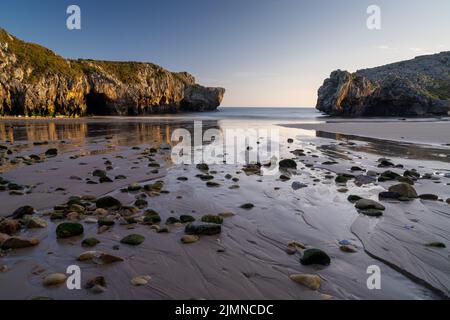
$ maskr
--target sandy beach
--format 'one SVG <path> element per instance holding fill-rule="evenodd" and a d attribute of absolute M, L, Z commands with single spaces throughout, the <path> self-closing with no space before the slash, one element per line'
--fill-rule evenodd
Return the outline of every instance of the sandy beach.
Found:
<path fill-rule="evenodd" d="M 2 250 L 0 257 L 0 299 L 319 299 L 440 299 L 450 296 L 449 232 L 450 228 L 450 181 L 448 137 L 448 122 L 423 122 L 423 130 L 413 121 L 380 122 L 282 125 L 246 119 L 248 126 L 276 128 L 280 131 L 280 154 L 282 159 L 294 159 L 297 168 L 278 169 L 272 174 L 264 167 L 256 171 L 244 171 L 243 164 L 210 164 L 207 169 L 193 165 L 175 165 L 171 162 L 170 137 L 175 127 L 192 128 L 192 123 L 117 120 L 108 122 L 89 119 L 57 124 L 50 120 L 37 123 L 2 121 L 0 127 L 3 134 L 1 176 L 5 190 L 0 192 L 1 216 L 6 217 L 23 205 L 35 208 L 33 216 L 45 221 L 46 227 L 34 228 L 19 218 L 20 228 L 6 237 L 38 238 L 40 244 L 27 248 Z M 188 222 L 183 222 L 180 216 L 188 216 L 200 224 L 205 215 L 221 216 L 223 222 L 217 234 L 186 238 Z M 313 130 L 384 139 L 421 142 L 402 149 L 391 149 L 390 159 L 380 159 L 383 152 L 376 143 L 338 136 L 324 136 Z M 405 171 L 418 173 L 408 178 L 418 195 L 433 194 L 437 199 L 421 198 L 379 200 L 379 194 L 406 180 Z M 69 291 L 64 284 L 44 285 L 49 275 L 64 273 L 70 264 L 81 267 L 83 289 Z M 329 265 L 307 265 L 300 262 L 308 249 L 321 249 L 331 258 Z M 378 265 L 382 273 L 382 290 L 369 290 L 366 283 L 368 266 Z M 66 222 L 81 224 L 84 232 L 67 238 L 58 238 L 56 228 Z M 299 274 L 319 275 L 320 287 L 314 290 L 289 278 Z M 351 195 L 376 201 L 384 210 L 357 210 Z M 119 200 L 123 206 L 99 211 L 97 200 L 107 195 Z M 223 130 L 236 124 L 236 120 L 219 120 L 208 124 Z M 132 234 L 143 236 L 144 240 L 137 245 L 123 244 L 123 238 Z M 91 247 L 82 246 L 82 241 L 93 237 L 100 242 Z M 396 174 L 393 180 L 380 179 L 387 170 Z M 104 254 L 119 258 L 115 263 L 105 263 Z M 85 286 L 95 277 L 104 277 L 93 286 Z M 20 190 L 9 190 L 10 182 L 21 186 Z M 57 151 L 56 155 L 47 152 L 54 147 Z M 428 149 L 438 153 L 430 158 Z M 445 248 L 429 244 L 448 244 Z M 153 220 L 156 211 L 160 221 Z"/>

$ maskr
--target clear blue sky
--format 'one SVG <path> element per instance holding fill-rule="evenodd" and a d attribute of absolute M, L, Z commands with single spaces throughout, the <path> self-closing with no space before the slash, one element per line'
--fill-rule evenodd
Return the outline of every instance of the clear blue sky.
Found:
<path fill-rule="evenodd" d="M 0 26 L 22 39 L 41 44 L 68 58 L 89 58 L 109 60 L 130 60 L 155 62 L 173 71 L 189 71 L 201 84 L 226 87 L 227 92 L 223 105 L 232 106 L 314 106 L 317 89 L 332 70 L 339 68 L 351 71 L 414 57 L 421 54 L 450 50 L 450 0 L 210 0 L 130 0 L 122 1 L 90 0 L 40 0 L 2 0 L 0 14 Z M 71 4 L 80 5 L 82 12 L 82 31 L 70 31 L 66 29 L 66 7 Z M 371 4 L 376 4 L 382 8 L 382 30 L 371 31 L 366 28 L 366 9 Z"/>

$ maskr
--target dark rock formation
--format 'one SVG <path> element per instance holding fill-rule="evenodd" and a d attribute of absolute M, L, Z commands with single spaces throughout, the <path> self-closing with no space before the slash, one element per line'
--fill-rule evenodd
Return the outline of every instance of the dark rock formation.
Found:
<path fill-rule="evenodd" d="M 172 113 L 184 111 L 206 111 L 215 110 L 221 103 L 225 90 L 221 88 L 207 88 L 196 84 L 193 76 L 185 72 L 175 73 L 150 63 L 128 62 L 114 62 L 87 60 L 67 60 L 39 45 L 24 42 L 12 36 L 4 30 L 0 28 L 0 115 L 56 116 L 113 115 L 142 115 L 156 113 Z"/>
<path fill-rule="evenodd" d="M 354 73 L 339 70 L 332 72 L 330 78 L 326 79 L 318 93 L 317 109 L 329 115 L 346 116 L 412 116 L 447 115 L 450 110 L 450 52 L 443 52 L 439 54 L 417 57 L 411 60 L 391 64 L 375 68 L 360 70 Z"/>

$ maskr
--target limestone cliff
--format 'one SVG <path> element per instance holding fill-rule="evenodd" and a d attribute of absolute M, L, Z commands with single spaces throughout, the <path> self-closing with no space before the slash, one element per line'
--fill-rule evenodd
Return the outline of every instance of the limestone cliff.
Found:
<path fill-rule="evenodd" d="M 447 115 L 450 110 L 450 52 L 443 52 L 439 54 L 416 57 L 411 60 L 391 64 L 375 68 L 360 70 L 354 73 L 339 70 L 334 71 L 319 90 L 318 95 L 317 109 L 329 115 L 348 116 L 418 116 Z"/>
<path fill-rule="evenodd" d="M 171 113 L 187 111 L 204 111 L 215 110 L 221 103 L 225 90 L 221 88 L 206 88 L 197 84 L 193 76 L 185 72 L 175 73 L 150 63 L 128 62 L 115 62 L 88 60 L 67 60 L 41 46 L 19 40 L 0 28 L 0 115 L 52 116 L 56 115 L 71 116 L 100 115 L 143 115 L 155 113 Z"/>

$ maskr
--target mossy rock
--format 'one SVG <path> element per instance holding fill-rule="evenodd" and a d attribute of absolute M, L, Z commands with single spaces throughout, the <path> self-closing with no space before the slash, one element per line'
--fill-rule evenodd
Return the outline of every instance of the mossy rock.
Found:
<path fill-rule="evenodd" d="M 295 169 L 297 168 L 297 164 L 294 160 L 290 159 L 285 159 L 279 162 L 279 167 L 282 169 Z"/>
<path fill-rule="evenodd" d="M 342 175 L 338 175 L 335 179 L 335 182 L 338 183 L 343 183 L 341 184 L 347 183 L 349 179 L 346 177 Z"/>
<path fill-rule="evenodd" d="M 142 186 L 136 183 L 134 183 L 127 187 L 127 189 L 129 192 L 133 192 L 140 191 L 142 188 Z"/>
<path fill-rule="evenodd" d="M 135 246 L 139 245 L 144 242 L 145 238 L 144 236 L 137 234 L 132 234 L 125 237 L 121 240 L 121 243 Z"/>
<path fill-rule="evenodd" d="M 66 222 L 59 224 L 56 229 L 56 234 L 58 238 L 67 238 L 80 235 L 83 234 L 84 230 L 83 226 L 79 223 L 71 222 Z"/>
<path fill-rule="evenodd" d="M 144 186 L 144 189 L 147 191 L 161 191 L 164 186 L 163 182 L 159 181 L 152 184 L 148 184 Z"/>
<path fill-rule="evenodd" d="M 99 243 L 101 242 L 97 239 L 93 237 L 90 238 L 87 238 L 82 241 L 82 246 L 85 247 L 93 247 Z"/>
<path fill-rule="evenodd" d="M 155 224 L 161 222 L 161 217 L 158 215 L 153 215 L 149 216 L 145 216 L 143 221 L 145 222 L 143 223 L 151 224 Z"/>
<path fill-rule="evenodd" d="M 142 209 L 148 206 L 148 202 L 146 200 L 142 199 L 137 199 L 139 200 L 136 200 L 134 204 L 137 208 Z"/>
<path fill-rule="evenodd" d="M 204 215 L 201 220 L 203 222 L 209 223 L 222 224 L 223 222 L 223 218 L 217 215 Z"/>
<path fill-rule="evenodd" d="M 314 264 L 327 266 L 330 264 L 331 260 L 328 254 L 323 251 L 324 250 L 316 249 L 308 249 L 306 250 L 305 250 L 302 257 L 299 261 L 304 265 L 316 265 Z"/>
<path fill-rule="evenodd" d="M 97 221 L 99 227 L 104 226 L 113 226 L 115 223 L 115 221 L 109 218 L 105 217 L 102 217 L 98 219 L 98 223 Z"/>
<path fill-rule="evenodd" d="M 196 220 L 193 216 L 189 215 L 182 215 L 180 216 L 180 220 L 183 224 L 184 223 L 194 222 Z"/>
<path fill-rule="evenodd" d="M 177 223 L 181 222 L 180 221 L 178 218 L 174 217 L 169 217 L 168 219 L 167 217 L 166 223 L 167 225 L 171 225 Z"/>
<path fill-rule="evenodd" d="M 122 207 L 122 203 L 118 200 L 110 196 L 106 196 L 95 201 L 97 208 L 102 208 L 106 209 L 113 208 L 120 209 L 118 208 Z"/>

